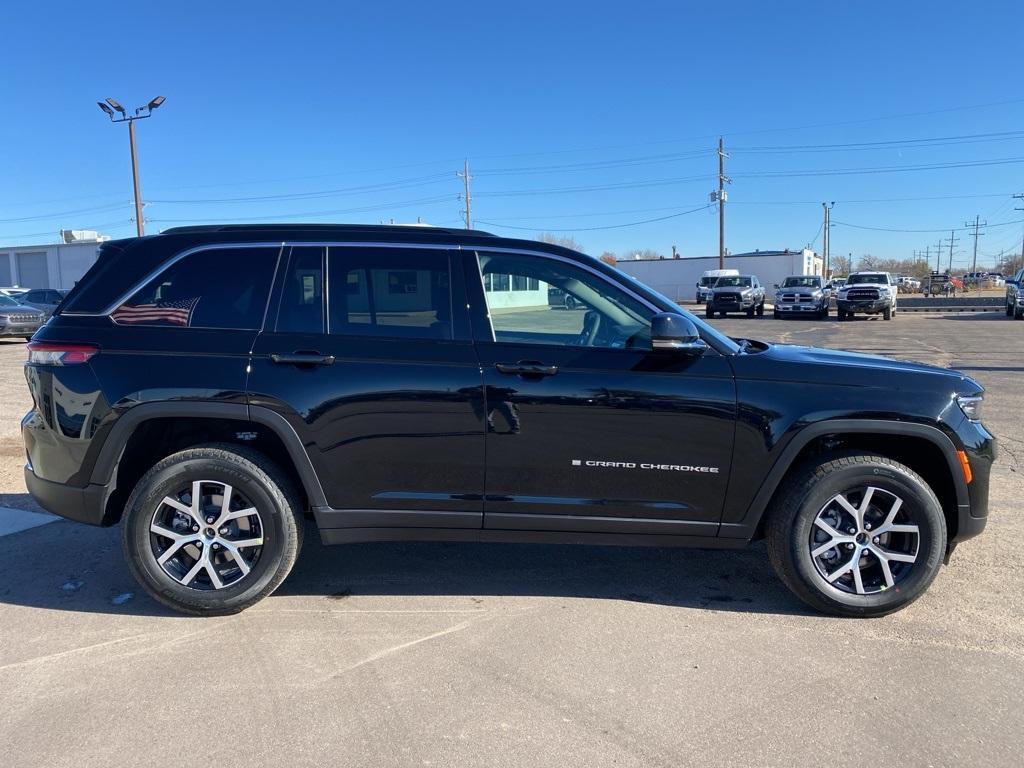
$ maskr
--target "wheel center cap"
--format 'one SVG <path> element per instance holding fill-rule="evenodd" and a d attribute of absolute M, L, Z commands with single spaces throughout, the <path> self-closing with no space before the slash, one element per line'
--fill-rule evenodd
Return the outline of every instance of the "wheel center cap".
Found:
<path fill-rule="evenodd" d="M 869 539 L 867 532 L 861 532 L 856 535 L 855 539 L 856 543 L 860 545 L 866 545 Z"/>
<path fill-rule="evenodd" d="M 212 528 L 208 528 L 204 530 L 204 534 L 205 538 L 209 539 L 213 539 L 216 535 L 216 531 Z"/>

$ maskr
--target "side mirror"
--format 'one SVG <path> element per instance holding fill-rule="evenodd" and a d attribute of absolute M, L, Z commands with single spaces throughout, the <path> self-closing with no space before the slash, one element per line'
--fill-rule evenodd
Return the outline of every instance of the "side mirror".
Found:
<path fill-rule="evenodd" d="M 689 318 L 680 314 L 666 312 L 657 314 L 652 318 L 651 331 L 651 341 L 652 349 L 656 351 L 668 351 L 692 355 L 701 355 L 707 348 L 707 344 L 700 339 L 697 327 Z"/>
<path fill-rule="evenodd" d="M 780 287 L 781 286 L 777 283 L 773 285 L 774 289 L 779 289 Z"/>

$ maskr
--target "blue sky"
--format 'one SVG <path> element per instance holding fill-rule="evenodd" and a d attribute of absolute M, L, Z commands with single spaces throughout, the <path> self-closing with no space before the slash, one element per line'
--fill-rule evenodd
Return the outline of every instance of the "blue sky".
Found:
<path fill-rule="evenodd" d="M 1024 217 L 1009 194 L 1024 192 L 1024 105 L 1020 52 L 1024 4 L 1004 2 L 801 3 L 781 2 L 686 3 L 347 2 L 18 3 L 5 8 L 4 120 L 0 120 L 0 243 L 53 242 L 57 229 L 96 227 L 117 237 L 133 233 L 127 128 L 110 124 L 94 103 L 108 95 L 133 108 L 161 93 L 168 101 L 137 129 L 148 232 L 187 222 L 254 220 L 413 221 L 459 226 L 462 158 L 472 163 L 475 218 L 480 228 L 527 237 L 562 229 L 593 253 L 651 248 L 667 254 L 674 243 L 685 256 L 717 254 L 717 215 L 704 207 L 716 182 L 715 142 L 721 133 L 730 152 L 727 245 L 731 251 L 820 245 L 821 201 L 835 200 L 832 252 L 907 257 L 960 229 L 956 263 L 968 264 L 971 242 L 962 225 L 977 214 L 992 225 L 979 243 L 981 258 L 1020 246 Z M 930 165 L 948 167 L 894 172 L 885 169 Z"/>

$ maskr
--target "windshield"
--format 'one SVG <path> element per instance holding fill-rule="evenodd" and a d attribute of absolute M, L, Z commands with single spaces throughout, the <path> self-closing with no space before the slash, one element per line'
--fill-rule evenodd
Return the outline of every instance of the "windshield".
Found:
<path fill-rule="evenodd" d="M 889 283 L 885 274 L 865 274 L 863 275 L 854 275 L 849 277 L 847 281 L 847 285 L 864 284 L 880 284 L 885 285 Z"/>
<path fill-rule="evenodd" d="M 751 278 L 747 276 L 727 276 L 718 278 L 718 280 L 715 284 L 715 287 L 731 286 L 746 287 L 751 287 Z"/>
<path fill-rule="evenodd" d="M 782 287 L 786 288 L 797 287 L 810 287 L 817 288 L 821 286 L 821 278 L 816 276 L 800 276 L 798 277 L 789 277 L 785 279 Z"/>
<path fill-rule="evenodd" d="M 18 306 L 19 302 L 16 301 L 5 295 L 0 294 L 0 306 L 7 307 L 14 306 Z"/>
<path fill-rule="evenodd" d="M 702 287 L 708 287 L 713 285 L 718 278 L 714 277 L 706 276 L 700 278 L 699 285 Z"/>

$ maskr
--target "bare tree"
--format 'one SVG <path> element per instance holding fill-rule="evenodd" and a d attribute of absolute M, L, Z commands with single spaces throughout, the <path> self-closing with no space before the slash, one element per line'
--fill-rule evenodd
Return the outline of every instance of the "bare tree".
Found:
<path fill-rule="evenodd" d="M 830 256 L 830 268 L 834 275 L 843 276 L 848 275 L 852 270 L 852 260 L 849 256 L 836 255 Z"/>
<path fill-rule="evenodd" d="M 652 249 L 649 248 L 641 250 L 628 250 L 624 252 L 621 258 L 624 260 L 630 260 L 634 259 L 639 260 L 655 260 L 667 258 L 664 255 Z"/>
<path fill-rule="evenodd" d="M 541 242 L 552 244 L 567 248 L 571 250 L 582 252 L 584 247 L 573 238 L 568 236 L 559 236 L 551 233 L 543 232 L 537 235 L 536 239 Z"/>
<path fill-rule="evenodd" d="M 614 253 L 608 251 L 604 251 L 599 258 L 601 261 L 605 263 L 613 266 L 617 264 L 617 258 Z"/>
<path fill-rule="evenodd" d="M 862 270 L 871 270 L 876 269 L 876 265 L 879 260 L 870 254 L 863 254 L 860 258 L 857 265 L 857 269 Z"/>

